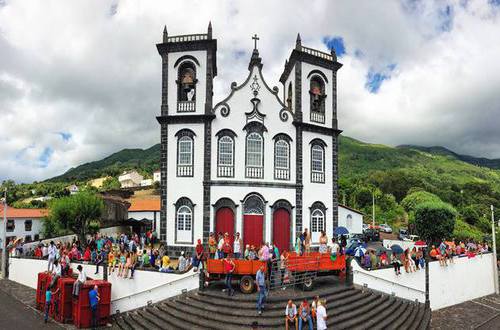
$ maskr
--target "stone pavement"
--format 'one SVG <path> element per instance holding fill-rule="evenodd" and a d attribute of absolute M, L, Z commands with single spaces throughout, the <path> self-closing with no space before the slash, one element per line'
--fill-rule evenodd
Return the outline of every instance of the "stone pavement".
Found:
<path fill-rule="evenodd" d="M 500 329 L 500 295 L 491 295 L 469 301 L 453 306 L 438 310 L 432 312 L 431 329 Z"/>
<path fill-rule="evenodd" d="M 76 329 L 73 325 L 65 324 L 63 325 L 51 320 L 45 325 L 43 321 L 43 313 L 39 311 L 35 308 L 35 300 L 36 290 L 9 280 L 0 280 L 0 329 L 17 329 L 36 329 L 40 328 L 47 329 Z"/>

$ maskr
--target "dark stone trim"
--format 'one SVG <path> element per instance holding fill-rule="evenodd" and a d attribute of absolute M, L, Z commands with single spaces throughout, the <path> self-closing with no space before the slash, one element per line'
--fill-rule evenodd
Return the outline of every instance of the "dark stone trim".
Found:
<path fill-rule="evenodd" d="M 276 134 L 273 138 L 273 140 L 284 140 L 290 143 L 291 141 L 292 143 L 292 139 L 288 134 L 284 133 L 280 133 Z"/>
<path fill-rule="evenodd" d="M 177 52 L 183 52 L 203 50 L 216 54 L 217 48 L 217 39 L 208 39 L 206 40 L 189 41 L 181 42 L 169 42 L 157 44 L 157 49 L 160 54 L 170 53 Z M 213 77 L 217 76 L 217 68 L 215 55 L 211 60 L 212 70 Z"/>
<path fill-rule="evenodd" d="M 233 200 L 229 198 L 227 198 L 223 197 L 225 198 L 220 198 L 216 203 L 212 205 L 214 209 L 215 212 L 214 213 L 221 208 L 228 207 L 226 208 L 231 208 L 234 212 L 239 205 L 235 204 Z"/>
<path fill-rule="evenodd" d="M 184 55 L 177 59 L 174 65 L 174 68 L 176 68 L 181 62 L 185 60 L 189 60 L 193 62 L 198 66 L 200 66 L 199 62 L 194 56 L 190 55 Z"/>
<path fill-rule="evenodd" d="M 161 115 L 164 116 L 168 115 L 168 62 L 168 53 L 164 53 L 166 54 L 162 54 L 162 94 L 161 111 Z"/>
<path fill-rule="evenodd" d="M 296 127 L 300 127 L 303 131 L 313 132 L 314 133 L 318 133 L 330 136 L 335 136 L 339 135 L 342 131 L 337 129 L 326 127 L 304 122 L 294 121 L 293 123 Z"/>
<path fill-rule="evenodd" d="M 342 64 L 336 61 L 332 61 L 306 53 L 296 49 L 293 49 L 287 64 L 279 80 L 281 83 L 285 83 L 292 69 L 297 62 L 303 62 L 320 67 L 334 71 L 336 71 L 342 67 Z"/>
<path fill-rule="evenodd" d="M 294 124 L 296 128 L 296 162 L 295 166 L 296 176 L 296 198 L 295 205 L 296 203 L 295 218 L 295 229 L 296 235 L 302 231 L 303 215 L 303 126 Z M 294 103 L 295 111 L 294 122 L 302 123 L 302 62 L 297 62 L 294 67 L 295 69 L 295 105 Z M 291 68 L 294 66 L 288 66 Z"/>
<path fill-rule="evenodd" d="M 262 210 L 265 215 L 265 206 L 268 202 L 263 196 L 263 195 L 257 192 L 250 192 L 240 201 L 243 205 L 242 209 L 244 213 L 245 211 L 245 203 L 248 199 L 248 198 L 252 196 L 256 196 L 260 198 L 263 204 L 263 206 Z M 265 227 L 265 223 L 264 221 L 264 225 Z"/>
<path fill-rule="evenodd" d="M 166 241 L 167 233 L 167 209 L 166 205 L 167 199 L 167 187 L 168 165 L 168 124 L 161 124 L 161 131 L 160 164 L 160 169 L 161 173 L 160 184 L 161 207 L 160 218 L 160 228 L 159 237 L 161 241 Z"/>
<path fill-rule="evenodd" d="M 184 136 L 188 136 L 192 138 L 193 138 L 197 135 L 190 129 L 185 128 L 178 131 L 175 135 L 175 137 L 179 138 Z"/>
<path fill-rule="evenodd" d="M 211 114 L 196 114 L 194 115 L 171 115 L 159 116 L 155 117 L 160 124 L 164 123 L 169 124 L 181 124 L 196 123 L 200 123 L 211 122 L 215 117 L 215 115 Z"/>
<path fill-rule="evenodd" d="M 286 183 L 265 182 L 255 181 L 247 181 L 227 180 L 212 180 L 208 183 L 212 186 L 230 186 L 253 187 L 264 187 L 275 188 L 294 189 L 298 188 L 298 184 Z"/>
<path fill-rule="evenodd" d="M 327 146 L 327 145 L 323 140 L 319 138 L 314 138 L 316 139 L 311 140 L 310 144 L 311 146 L 314 145 L 320 145 L 324 150 Z"/>
<path fill-rule="evenodd" d="M 315 69 L 313 70 L 307 75 L 307 79 L 308 79 L 313 75 L 319 75 L 327 84 L 328 82 L 328 80 L 326 76 L 322 71 Z"/>
<path fill-rule="evenodd" d="M 328 209 L 321 201 L 317 201 L 313 203 L 309 208 L 311 211 L 315 209 L 319 209 L 323 211 L 324 213 Z"/>
<path fill-rule="evenodd" d="M 273 212 L 281 208 L 286 209 L 290 214 L 291 217 L 293 207 L 291 203 L 289 201 L 282 199 L 279 200 L 277 200 L 274 204 L 270 206 L 272 208 Z"/>
<path fill-rule="evenodd" d="M 259 197 L 263 203 L 262 208 L 263 213 L 262 215 L 263 219 L 262 234 L 263 243 L 266 242 L 266 206 L 268 202 L 262 195 L 256 192 L 253 192 L 248 194 L 241 200 L 242 206 L 241 211 L 242 217 L 241 230 L 241 234 L 245 233 L 244 232 L 245 224 L 245 201 L 250 197 L 253 195 Z"/>
<path fill-rule="evenodd" d="M 256 132 L 260 134 L 261 135 L 263 135 L 263 133 L 268 131 L 264 124 L 260 123 L 262 122 L 253 121 L 249 121 L 243 128 L 243 130 L 247 131 L 248 134 Z"/>
<path fill-rule="evenodd" d="M 228 136 L 234 139 L 238 135 L 235 132 L 230 129 L 221 129 L 214 135 L 217 137 Z"/>
<path fill-rule="evenodd" d="M 185 257 L 187 253 L 191 256 L 194 254 L 195 250 L 195 246 L 193 245 L 181 245 L 177 246 L 171 245 L 167 245 L 166 247 L 166 251 L 167 255 L 171 258 L 178 258 L 183 250 L 185 253 Z"/>

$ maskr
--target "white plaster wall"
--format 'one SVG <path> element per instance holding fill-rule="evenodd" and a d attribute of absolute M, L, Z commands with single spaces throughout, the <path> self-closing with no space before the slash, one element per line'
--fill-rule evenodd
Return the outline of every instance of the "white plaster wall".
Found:
<path fill-rule="evenodd" d="M 199 66 L 194 63 L 196 70 L 196 79 L 198 79 L 198 83 L 196 85 L 196 112 L 191 112 L 181 113 L 184 115 L 200 114 L 204 112 L 206 92 L 206 69 L 207 51 L 190 51 L 188 52 L 173 52 L 168 54 L 168 66 L 169 70 L 168 75 L 168 96 L 169 114 L 172 115 L 177 113 L 177 85 L 176 81 L 178 78 L 178 70 L 182 62 L 175 68 L 174 67 L 175 62 L 181 57 L 185 55 L 190 55 L 196 58 L 200 64 Z"/>
<path fill-rule="evenodd" d="M 226 117 L 221 116 L 219 106 L 215 113 L 217 117 L 212 121 L 212 142 L 211 153 L 212 161 L 211 176 L 212 180 L 259 181 L 287 183 L 295 183 L 295 127 L 292 123 L 293 119 L 290 113 L 286 122 L 281 121 L 279 117 L 279 112 L 283 107 L 276 98 L 264 85 L 263 79 L 257 67 L 254 67 L 251 74 L 251 78 L 247 85 L 241 89 L 236 91 L 233 95 L 227 102 L 230 108 L 230 114 Z M 252 112 L 253 106 L 250 100 L 254 97 L 250 87 L 254 76 L 257 76 L 260 89 L 257 96 L 261 101 L 258 107 L 259 112 L 265 115 L 264 124 L 268 131 L 264 133 L 264 179 L 249 179 L 245 178 L 245 142 L 247 133 L 243 129 L 247 122 L 246 112 Z M 218 139 L 215 135 L 222 129 L 230 129 L 236 133 L 235 144 L 235 178 L 217 177 L 217 155 Z M 290 144 L 290 180 L 274 180 L 274 142 L 273 137 L 279 133 L 284 133 L 290 136 L 292 140 Z"/>
<path fill-rule="evenodd" d="M 362 234 L 363 215 L 352 211 L 339 205 L 338 210 L 338 225 L 341 226 L 346 227 L 349 231 L 349 233 L 357 233 Z M 352 225 L 350 226 L 347 225 L 347 219 L 348 215 L 352 215 Z"/>
<path fill-rule="evenodd" d="M 194 245 L 196 238 L 202 236 L 203 219 L 203 188 L 202 190 L 203 174 L 204 140 L 204 124 L 170 124 L 168 130 L 168 169 L 167 192 L 167 243 L 170 245 Z M 193 225 L 194 235 L 194 242 L 186 243 L 175 243 L 175 204 L 180 197 L 188 197 L 195 204 L 194 209 Z M 177 137 L 174 136 L 178 131 L 187 128 L 191 130 L 196 134 L 194 141 L 193 177 L 177 177 Z"/>
<path fill-rule="evenodd" d="M 494 285 L 495 281 L 493 267 L 493 256 L 491 253 L 469 259 L 465 257 L 461 258 L 454 258 L 454 263 L 445 267 L 439 266 L 439 262 L 430 262 L 429 267 L 429 280 L 430 305 L 433 310 L 450 306 L 491 294 L 495 292 Z M 406 273 L 402 269 L 402 275 L 396 276 L 392 268 L 370 271 L 363 269 L 353 260 L 353 283 L 362 286 L 366 284 L 369 288 L 390 294 L 394 292 L 396 296 L 411 300 L 417 299 L 421 303 L 425 302 L 425 269 L 412 273 Z"/>
<path fill-rule="evenodd" d="M 232 186 L 212 186 L 211 195 L 211 205 L 215 204 L 220 198 L 230 198 L 237 205 L 235 217 L 235 230 L 243 235 L 242 225 L 243 217 L 243 200 L 245 196 L 252 192 L 256 192 L 262 195 L 267 203 L 265 205 L 264 225 L 265 229 L 264 237 L 267 242 L 272 242 L 272 224 L 273 216 L 271 207 L 278 199 L 286 199 L 294 208 L 295 204 L 295 189 L 274 188 L 266 187 L 254 187 Z M 291 238 L 293 243 L 295 235 L 294 229 L 295 227 L 295 207 L 292 212 L 291 217 Z M 213 208 L 211 208 L 210 223 L 210 231 L 214 231 L 215 227 L 215 213 Z"/>
<path fill-rule="evenodd" d="M 311 212 L 310 208 L 314 202 L 319 201 L 327 207 L 325 216 L 326 222 L 326 232 L 329 238 L 333 233 L 333 223 L 332 202 L 333 198 L 332 193 L 332 178 L 331 174 L 333 151 L 331 137 L 311 132 L 303 132 L 303 186 L 303 228 L 310 228 Z M 311 141 L 316 138 L 320 138 L 326 143 L 325 154 L 325 183 L 311 183 Z M 314 244 L 320 243 L 312 241 Z"/>
<path fill-rule="evenodd" d="M 29 235 L 33 241 L 35 235 L 41 233 L 43 226 L 43 220 L 40 218 L 16 218 L 7 220 L 14 220 L 15 227 L 13 231 L 6 231 L 6 237 L 20 237 L 24 238 Z M 32 231 L 25 231 L 25 220 L 32 220 Z M 3 221 L 3 217 L 0 220 L 0 235 L 3 231 L 4 226 Z M 8 210 L 7 215 L 8 217 Z"/>
<path fill-rule="evenodd" d="M 312 76 L 308 78 L 307 77 L 312 70 L 318 70 L 324 73 L 328 79 L 328 83 L 325 82 L 325 92 L 327 96 L 325 99 L 325 124 L 322 124 L 314 122 L 314 124 L 322 126 L 331 127 L 332 121 L 332 71 L 318 66 L 312 65 L 308 63 L 302 63 L 302 102 L 303 122 L 310 122 L 310 97 L 309 93 L 310 83 L 310 79 Z"/>
<path fill-rule="evenodd" d="M 145 306 L 150 302 L 153 303 L 181 294 L 183 290 L 191 291 L 198 287 L 198 273 L 194 273 L 192 270 L 184 274 L 172 274 L 149 271 L 143 271 L 137 270 L 134 275 L 134 280 L 119 278 L 116 275 L 116 270 L 107 280 L 112 284 L 111 299 L 111 313 L 123 312 Z M 37 274 L 47 270 L 47 260 L 25 259 L 11 258 L 9 261 L 9 279 L 35 289 L 37 288 Z M 101 266 L 99 275 L 94 275 L 95 269 L 94 265 L 82 264 L 88 277 L 95 279 L 102 279 L 102 268 Z M 78 264 L 73 263 L 71 266 L 76 273 Z"/>
<path fill-rule="evenodd" d="M 292 85 L 292 112 L 296 113 L 295 104 L 295 97 L 296 99 L 295 90 L 295 68 L 296 67 L 292 68 L 288 77 L 283 87 L 283 94 L 282 92 L 283 97 L 282 101 L 287 105 L 286 100 L 288 97 L 288 87 L 291 81 Z"/>
<path fill-rule="evenodd" d="M 137 220 L 148 219 L 153 221 L 154 219 L 155 212 L 153 211 L 129 211 L 128 214 L 128 218 L 132 218 Z"/>

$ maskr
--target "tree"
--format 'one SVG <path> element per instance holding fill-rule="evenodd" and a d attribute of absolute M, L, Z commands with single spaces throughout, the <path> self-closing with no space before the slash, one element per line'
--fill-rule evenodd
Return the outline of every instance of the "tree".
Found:
<path fill-rule="evenodd" d="M 424 239 L 431 242 L 436 242 L 444 238 L 451 238 L 454 229 L 457 213 L 455 209 L 449 204 L 442 202 L 434 202 L 430 201 L 418 205 L 415 209 L 415 224 L 418 235 Z"/>
<path fill-rule="evenodd" d="M 90 192 L 80 192 L 80 193 L 54 200 L 51 205 L 49 217 L 57 227 L 57 223 L 62 228 L 69 229 L 79 237 L 80 242 L 85 243 L 85 236 L 90 230 L 90 226 L 91 222 L 99 221 L 100 218 L 104 209 L 104 201 L 97 195 Z"/>
<path fill-rule="evenodd" d="M 401 205 L 407 212 L 411 212 L 415 210 L 416 206 L 425 202 L 441 202 L 441 199 L 437 196 L 433 194 L 426 191 L 421 190 L 419 191 L 415 191 L 411 193 L 404 198 L 401 203 Z"/>
<path fill-rule="evenodd" d="M 102 185 L 100 189 L 102 191 L 106 191 L 116 189 L 120 189 L 121 186 L 120 183 L 116 177 L 109 177 L 104 180 Z"/>

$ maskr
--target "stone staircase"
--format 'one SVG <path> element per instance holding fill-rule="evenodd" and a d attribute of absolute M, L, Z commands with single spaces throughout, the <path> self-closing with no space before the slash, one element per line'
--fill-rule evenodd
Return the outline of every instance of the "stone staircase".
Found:
<path fill-rule="evenodd" d="M 113 329 L 184 329 L 188 330 L 215 329 L 229 330 L 250 329 L 252 322 L 257 321 L 260 329 L 284 329 L 284 312 L 287 300 L 291 298 L 297 306 L 305 297 L 311 302 L 314 295 L 318 295 L 322 298 L 327 300 L 328 329 L 428 329 L 430 325 L 431 314 L 430 309 L 426 309 L 423 304 L 419 304 L 369 290 L 362 290 L 343 285 L 335 286 L 330 285 L 314 291 L 308 292 L 291 289 L 275 291 L 271 292 L 262 315 L 258 315 L 255 308 L 256 294 L 245 295 L 238 292 L 230 298 L 218 289 L 208 289 L 204 291 L 194 291 L 164 301 L 153 305 L 118 315 L 114 317 Z"/>

